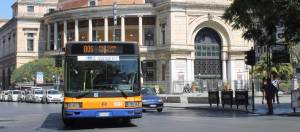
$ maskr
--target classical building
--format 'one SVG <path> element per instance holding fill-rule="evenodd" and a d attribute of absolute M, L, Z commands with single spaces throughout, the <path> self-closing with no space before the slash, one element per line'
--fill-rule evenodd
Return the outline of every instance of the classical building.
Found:
<path fill-rule="evenodd" d="M 202 84 L 203 87 L 208 87 L 213 88 L 222 87 L 222 82 L 226 82 L 233 89 L 244 88 L 243 80 L 248 80 L 248 74 L 247 67 L 244 63 L 244 52 L 250 49 L 251 43 L 242 39 L 242 31 L 233 30 L 231 26 L 223 21 L 221 17 L 225 9 L 230 5 L 230 1 L 226 0 L 121 0 L 116 0 L 117 6 L 117 26 L 113 26 L 113 0 L 59 0 L 58 6 L 58 10 L 44 16 L 44 23 L 47 28 L 47 48 L 48 54 L 59 51 L 69 41 L 113 41 L 113 29 L 116 29 L 116 41 L 136 41 L 140 46 L 142 70 L 145 84 L 164 84 L 165 91 L 172 93 L 177 93 L 182 92 L 183 85 L 194 81 Z"/>
<path fill-rule="evenodd" d="M 6 22 L 0 21 L 0 25 L 2 25 L 0 28 L 0 89 L 9 89 L 11 75 L 13 70 L 28 62 L 38 58 L 43 52 L 43 45 L 45 45 L 45 40 L 42 27 L 41 20 L 45 13 L 57 8 L 57 0 L 45 0 L 41 1 L 33 0 L 18 0 L 12 5 L 13 13 L 13 18 Z"/>
<path fill-rule="evenodd" d="M 235 30 L 221 18 L 225 9 L 230 5 L 230 1 L 226 0 L 122 0 L 115 0 L 116 4 L 117 25 L 114 26 L 113 4 L 114 0 L 58 0 L 57 9 L 48 13 L 36 23 L 43 23 L 38 30 L 33 30 L 44 35 L 36 35 L 40 40 L 38 44 L 43 56 L 48 56 L 60 54 L 67 42 L 74 41 L 113 41 L 113 32 L 115 28 L 115 41 L 136 41 L 140 46 L 142 71 L 143 73 L 144 84 L 156 84 L 164 89 L 167 93 L 181 93 L 184 85 L 194 82 L 198 83 L 204 88 L 222 88 L 225 82 L 230 88 L 235 89 L 244 88 L 246 84 L 242 81 L 248 79 L 248 71 L 247 67 L 244 63 L 244 52 L 250 49 L 252 43 L 244 40 L 242 37 L 242 31 Z M 19 65 L 18 61 L 11 61 L 16 63 L 11 66 Z M 22 31 L 26 31 L 23 27 L 17 28 Z M 19 50 L 27 50 L 24 46 Z M 23 41 L 26 42 L 26 35 Z M 24 33 L 16 33 L 19 34 L 24 35 Z M 35 55 L 38 56 L 38 50 Z M 1 27 L 1 35 L 3 29 Z"/>

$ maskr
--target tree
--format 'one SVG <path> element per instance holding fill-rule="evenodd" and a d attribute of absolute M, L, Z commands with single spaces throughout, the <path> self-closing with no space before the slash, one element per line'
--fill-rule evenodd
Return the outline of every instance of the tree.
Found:
<path fill-rule="evenodd" d="M 292 75 L 292 68 L 291 64 L 287 63 L 281 64 L 276 64 L 272 63 L 272 67 L 271 71 L 272 73 L 276 73 L 281 79 L 282 80 L 287 80 L 291 79 Z M 256 64 L 254 68 L 254 73 L 256 77 L 261 78 L 265 77 L 266 78 L 268 77 L 267 72 L 268 68 L 267 63 L 267 57 L 265 54 L 261 56 L 259 61 Z"/>
<path fill-rule="evenodd" d="M 15 70 L 12 74 L 12 76 L 11 81 L 16 83 L 21 82 L 26 82 L 35 81 L 36 76 L 36 72 L 43 72 L 44 74 L 44 81 L 47 82 L 53 82 L 54 80 L 53 76 L 58 75 L 63 75 L 63 68 L 56 68 L 55 65 L 55 60 L 52 58 L 43 58 L 41 59 L 35 60 L 26 64 Z"/>
<path fill-rule="evenodd" d="M 226 22 L 231 23 L 234 29 L 241 29 L 245 30 L 243 37 L 248 40 L 255 40 L 256 44 L 265 45 L 274 43 L 274 34 L 276 31 L 276 25 L 283 24 L 285 28 L 284 32 L 284 36 L 287 43 L 294 44 L 300 42 L 300 1 L 298 0 L 234 0 L 230 7 L 226 9 L 225 14 L 224 12 L 223 18 Z"/>

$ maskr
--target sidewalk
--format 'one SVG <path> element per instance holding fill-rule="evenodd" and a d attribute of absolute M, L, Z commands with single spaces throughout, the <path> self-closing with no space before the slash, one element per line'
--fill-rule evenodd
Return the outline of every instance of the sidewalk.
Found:
<path fill-rule="evenodd" d="M 296 109 L 296 113 L 294 113 L 290 103 L 290 96 L 281 96 L 280 99 L 280 104 L 274 103 L 273 106 L 274 115 L 294 116 L 300 116 L 300 108 Z M 200 104 L 182 103 L 165 103 L 164 105 L 165 107 L 174 108 L 194 109 L 216 109 L 217 109 L 217 107 L 214 103 L 211 108 L 209 104 Z M 254 112 L 252 111 L 252 107 L 251 103 L 248 107 L 248 111 L 247 112 L 259 115 L 266 115 L 267 111 L 267 108 L 266 101 L 263 101 L 266 103 L 261 105 L 262 99 L 261 97 L 256 97 L 255 100 L 255 108 L 256 108 Z M 229 110 L 246 111 L 245 107 L 244 106 L 240 106 L 238 110 L 236 107 L 236 105 L 233 105 L 232 109 L 227 105 L 226 104 L 224 110 Z M 223 110 L 222 105 L 219 105 L 219 110 Z"/>

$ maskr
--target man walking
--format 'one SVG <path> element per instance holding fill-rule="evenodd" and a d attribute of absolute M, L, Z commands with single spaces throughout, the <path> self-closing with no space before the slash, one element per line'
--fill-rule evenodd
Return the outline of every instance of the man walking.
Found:
<path fill-rule="evenodd" d="M 274 92 L 275 95 L 273 99 L 273 103 L 275 103 L 275 98 L 276 96 L 277 104 L 279 104 L 279 98 L 278 94 L 279 90 L 279 80 L 277 75 L 275 74 L 274 73 L 272 83 L 275 88 L 275 94 Z"/>
<path fill-rule="evenodd" d="M 263 89 L 265 93 L 265 98 L 267 102 L 268 108 L 268 114 L 273 114 L 273 106 L 272 99 L 274 98 L 274 94 L 276 89 L 274 85 L 272 84 L 271 79 L 270 79 L 265 80 L 264 78 L 263 82 L 264 81 Z"/>

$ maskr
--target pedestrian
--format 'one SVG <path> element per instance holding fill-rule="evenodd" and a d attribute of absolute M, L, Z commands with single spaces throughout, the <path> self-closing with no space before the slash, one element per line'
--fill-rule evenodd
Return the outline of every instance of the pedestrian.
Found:
<path fill-rule="evenodd" d="M 268 110 L 268 114 L 273 114 L 273 105 L 272 101 L 274 97 L 274 94 L 276 89 L 274 85 L 272 84 L 271 79 L 267 79 L 267 83 L 264 84 L 263 89 L 265 93 L 265 98 L 267 102 Z"/>
<path fill-rule="evenodd" d="M 273 103 L 275 103 L 275 97 L 277 101 L 277 104 L 279 104 L 279 98 L 278 94 L 279 90 L 279 80 L 277 74 L 273 74 L 273 79 L 272 81 L 273 87 L 274 85 L 276 89 L 274 94 L 275 94 L 274 98 L 273 99 Z"/>
<path fill-rule="evenodd" d="M 262 83 L 261 89 L 260 89 L 262 93 L 262 104 L 264 104 L 265 97 L 265 93 L 264 88 L 267 84 L 267 82 L 266 78 L 263 78 Z"/>
<path fill-rule="evenodd" d="M 183 89 L 183 92 L 186 93 L 191 93 L 191 89 L 189 85 L 190 84 L 186 84 Z"/>

